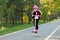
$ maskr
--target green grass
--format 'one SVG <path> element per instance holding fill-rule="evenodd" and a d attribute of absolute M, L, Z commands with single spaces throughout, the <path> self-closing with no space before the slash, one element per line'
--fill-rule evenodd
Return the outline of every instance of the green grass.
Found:
<path fill-rule="evenodd" d="M 15 26 L 11 25 L 7 26 L 8 27 L 4 26 L 6 29 L 2 31 L 1 29 L 0 34 L 1 35 L 7 34 L 13 32 L 24 29 L 29 27 L 33 25 L 31 24 L 22 24 L 18 25 L 13 25 Z"/>
<path fill-rule="evenodd" d="M 28 28 L 33 26 L 33 23 L 28 24 L 26 23 L 24 24 L 12 25 L 2 26 L 6 29 L 2 30 L 4 31 L 0 30 L 0 36 L 3 35 L 10 33 L 21 30 Z M 48 21 L 44 22 L 42 20 L 38 22 L 40 23 L 38 24 L 42 24 L 47 22 Z M 1 28 L 0 27 L 0 29 L 1 29 Z"/>

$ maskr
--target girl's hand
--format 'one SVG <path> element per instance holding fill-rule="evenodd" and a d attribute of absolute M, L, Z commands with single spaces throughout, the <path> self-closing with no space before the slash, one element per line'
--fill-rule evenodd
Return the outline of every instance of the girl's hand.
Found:
<path fill-rule="evenodd" d="M 33 18 L 35 15 L 32 15 Z"/>

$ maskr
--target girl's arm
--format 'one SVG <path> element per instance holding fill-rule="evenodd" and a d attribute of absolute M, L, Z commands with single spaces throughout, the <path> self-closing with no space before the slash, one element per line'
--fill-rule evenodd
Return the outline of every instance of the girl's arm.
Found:
<path fill-rule="evenodd" d="M 39 9 L 38 12 L 39 10 L 40 14 L 39 16 L 41 17 L 42 13 Z"/>
<path fill-rule="evenodd" d="M 34 10 L 33 12 L 32 10 L 32 17 L 36 16 L 34 15 L 33 14 Z"/>

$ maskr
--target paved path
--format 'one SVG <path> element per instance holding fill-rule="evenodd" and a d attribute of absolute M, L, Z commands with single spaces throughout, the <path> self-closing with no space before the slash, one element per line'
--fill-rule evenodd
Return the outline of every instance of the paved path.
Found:
<path fill-rule="evenodd" d="M 6 35 L 0 36 L 0 40 L 60 40 L 60 20 L 53 20 L 55 21 L 51 21 L 51 22 L 39 25 L 39 34 L 37 35 L 31 32 L 34 28 L 30 28 L 16 32 L 12 33 Z"/>

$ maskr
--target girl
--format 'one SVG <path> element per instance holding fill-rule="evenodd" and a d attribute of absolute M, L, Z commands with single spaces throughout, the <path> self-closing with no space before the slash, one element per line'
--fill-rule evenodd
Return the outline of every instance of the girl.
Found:
<path fill-rule="evenodd" d="M 40 10 L 39 10 L 37 5 L 34 5 L 33 8 L 34 10 L 32 12 L 32 17 L 34 22 L 35 30 L 33 30 L 33 32 L 38 33 L 38 22 L 42 14 Z"/>

